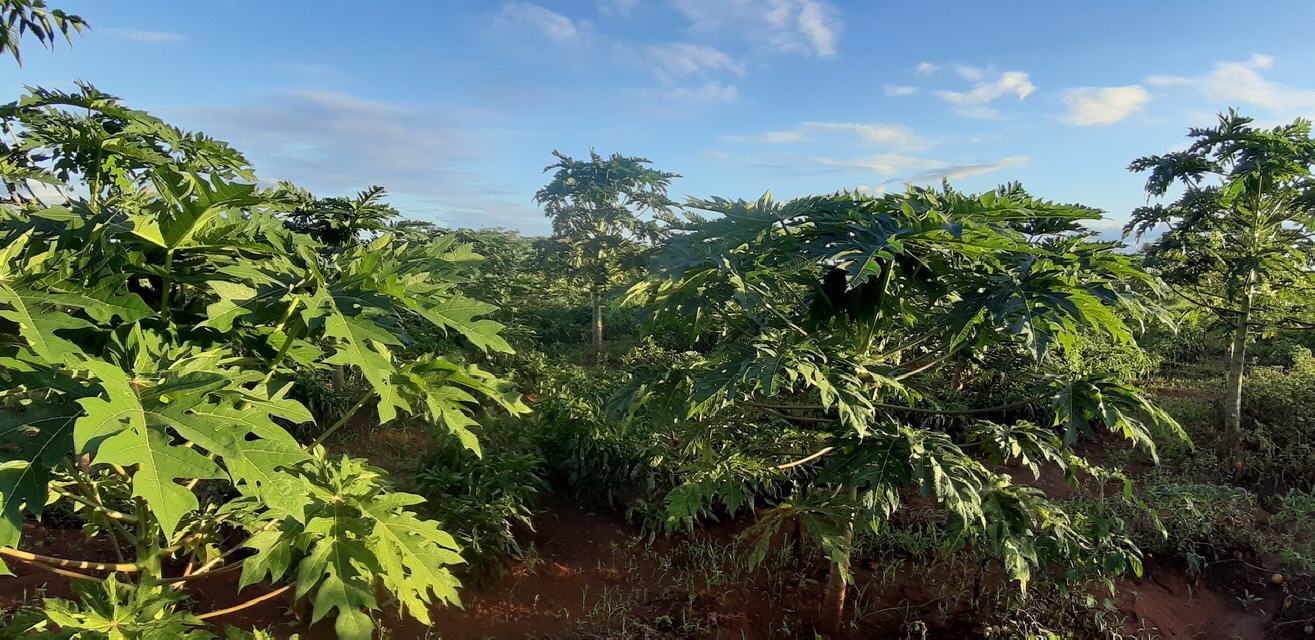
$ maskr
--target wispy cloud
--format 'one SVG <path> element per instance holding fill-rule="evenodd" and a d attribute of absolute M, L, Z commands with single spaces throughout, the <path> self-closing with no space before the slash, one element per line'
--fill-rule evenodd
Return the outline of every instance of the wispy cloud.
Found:
<path fill-rule="evenodd" d="M 493 18 L 494 29 L 511 34 L 531 33 L 559 44 L 575 44 L 584 40 L 589 25 L 580 23 L 564 15 L 535 4 L 524 2 L 508 2 Z"/>
<path fill-rule="evenodd" d="M 830 3 L 819 0 L 738 0 L 719 2 L 704 0 L 672 0 L 672 5 L 688 20 L 695 31 L 721 35 L 732 34 L 745 39 L 753 46 L 764 49 L 824 57 L 835 56 L 843 24 L 838 10 Z"/>
<path fill-rule="evenodd" d="M 909 171 L 924 171 L 947 165 L 947 163 L 938 160 L 893 154 L 882 154 L 857 158 L 841 159 L 822 157 L 818 157 L 811 159 L 815 164 L 858 172 L 871 172 L 886 176 Z"/>
<path fill-rule="evenodd" d="M 483 146 L 470 122 L 440 116 L 435 108 L 372 100 L 329 91 L 290 91 L 270 94 L 257 103 L 219 107 L 211 106 L 177 110 L 172 119 L 229 141 L 249 154 L 263 180 L 289 180 L 321 194 L 347 194 L 373 183 L 387 187 L 407 214 L 425 216 L 450 224 L 511 226 L 526 229 L 542 229 L 542 216 L 530 208 L 527 199 L 467 168 Z"/>
<path fill-rule="evenodd" d="M 884 87 L 884 95 L 891 97 L 895 97 L 911 95 L 919 92 L 920 91 L 919 87 L 903 85 L 891 85 L 889 84 Z"/>
<path fill-rule="evenodd" d="M 1139 84 L 1113 87 L 1082 87 L 1065 90 L 1061 95 L 1061 101 L 1066 105 L 1068 112 L 1061 118 L 1064 122 L 1077 126 L 1107 126 L 1120 122 L 1143 108 L 1151 99 L 1150 93 Z"/>
<path fill-rule="evenodd" d="M 864 144 L 887 147 L 902 150 L 921 150 L 929 147 L 930 143 L 908 127 L 897 125 L 851 122 L 831 122 L 812 121 L 802 123 L 795 128 L 762 132 L 755 134 L 722 136 L 723 140 L 729 142 L 749 142 L 778 144 L 812 141 L 823 135 L 841 135 Z"/>
<path fill-rule="evenodd" d="M 1025 156 L 1009 156 L 993 162 L 955 164 L 941 160 L 893 154 L 883 154 L 849 159 L 841 159 L 821 157 L 811 159 L 814 164 L 860 173 L 875 173 L 882 176 L 898 176 L 885 179 L 874 187 L 863 187 L 869 190 L 879 189 L 883 191 L 887 186 L 895 184 L 922 184 L 938 182 L 944 179 L 955 180 L 981 175 L 1024 165 L 1029 159 Z"/>
<path fill-rule="evenodd" d="M 1193 77 L 1159 75 L 1147 78 L 1144 83 L 1157 87 L 1191 87 L 1212 102 L 1233 105 L 1247 104 L 1278 111 L 1304 113 L 1315 110 L 1315 90 L 1297 88 L 1266 78 L 1263 72 L 1270 70 L 1274 65 L 1274 58 L 1261 54 L 1254 54 L 1248 60 L 1219 62 L 1208 74 Z"/>
<path fill-rule="evenodd" d="M 962 65 L 955 68 L 957 76 L 975 83 L 971 89 L 964 91 L 939 90 L 933 94 L 950 104 L 959 115 L 977 118 L 990 118 L 998 115 L 998 111 L 990 105 L 998 99 L 1011 95 L 1021 101 L 1033 93 L 1036 88 L 1025 71 L 1007 71 L 1000 73 Z"/>
<path fill-rule="evenodd" d="M 830 56 L 835 55 L 840 26 L 834 11 L 830 7 L 819 2 L 805 1 L 800 3 L 799 13 L 795 18 L 798 30 L 804 35 L 816 54 L 822 56 Z"/>
<path fill-rule="evenodd" d="M 713 47 L 688 43 L 672 43 L 672 44 L 648 46 L 643 49 L 644 53 L 653 72 L 665 80 L 673 80 L 692 75 L 707 75 L 721 73 L 728 73 L 741 76 L 746 73 L 745 65 L 724 52 Z"/>
<path fill-rule="evenodd" d="M 117 38 L 134 42 L 164 44 L 184 42 L 188 39 L 184 35 L 175 32 L 116 28 L 105 28 L 97 31 Z"/>
<path fill-rule="evenodd" d="M 952 164 L 933 168 L 906 179 L 905 181 L 913 184 L 935 182 L 944 179 L 954 180 L 991 173 L 1005 169 L 1025 165 L 1028 161 L 1028 157 L 1019 155 L 1007 157 L 994 162 L 967 164 Z"/>
<path fill-rule="evenodd" d="M 662 86 L 639 89 L 642 93 L 686 103 L 729 103 L 739 99 L 739 89 L 734 80 L 748 75 L 753 59 L 767 53 L 794 53 L 821 57 L 834 56 L 842 24 L 835 6 L 822 0 L 734 0 L 727 2 L 708 2 L 704 0 L 672 0 L 663 6 L 688 22 L 690 40 L 642 44 L 625 37 L 602 32 L 592 21 L 558 12 L 531 2 L 518 0 L 504 3 L 490 18 L 491 33 L 501 49 L 530 51 L 539 61 L 547 57 L 576 62 L 579 66 L 603 64 L 645 69 Z M 636 0 L 596 0 L 598 15 L 615 18 L 628 16 L 642 5 Z M 715 35 L 717 46 L 697 42 Z M 726 46 L 735 46 L 736 53 L 729 53 Z M 738 35 L 738 39 L 726 38 L 727 33 Z"/>
<path fill-rule="evenodd" d="M 960 64 L 952 67 L 955 74 L 965 80 L 972 82 L 980 82 L 987 76 L 987 70 L 969 65 L 964 65 Z"/>
<path fill-rule="evenodd" d="M 512 49 L 525 48 L 540 62 L 549 59 L 572 60 L 581 65 L 610 64 L 642 69 L 651 74 L 662 86 L 658 88 L 647 87 L 643 91 L 659 99 L 670 98 L 683 102 L 722 103 L 736 101 L 739 96 L 738 88 L 728 78 L 745 76 L 747 64 L 716 47 L 689 42 L 678 42 L 642 45 L 598 32 L 591 21 L 572 18 L 535 4 L 524 2 L 509 2 L 493 15 L 490 24 L 494 38 L 502 46 Z M 620 12 L 630 5 L 612 2 L 600 5 L 600 11 Z"/>
<path fill-rule="evenodd" d="M 681 86 L 672 88 L 669 92 L 671 96 L 683 101 L 700 103 L 733 102 L 739 98 L 738 90 L 735 85 L 726 84 L 713 80 L 694 86 Z"/>

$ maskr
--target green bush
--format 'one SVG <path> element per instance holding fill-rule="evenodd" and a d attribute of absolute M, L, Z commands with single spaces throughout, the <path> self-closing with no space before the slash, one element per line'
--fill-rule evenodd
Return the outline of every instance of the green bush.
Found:
<path fill-rule="evenodd" d="M 1143 481 L 1138 492 L 1145 504 L 1146 509 L 1122 503 L 1115 509 L 1120 512 L 1138 546 L 1147 552 L 1167 555 L 1185 560 L 1194 571 L 1199 571 L 1207 560 L 1229 557 L 1236 551 L 1249 551 L 1255 548 L 1257 519 L 1259 509 L 1255 495 L 1242 488 L 1230 485 L 1184 482 L 1174 478 L 1156 476 Z"/>
<path fill-rule="evenodd" d="M 1297 347 L 1289 351 L 1292 364 L 1286 367 L 1256 367 L 1244 389 L 1243 402 L 1248 424 L 1241 432 L 1246 453 L 1241 460 L 1250 477 L 1268 486 L 1309 488 L 1315 484 L 1315 404 L 1315 360 L 1304 347 Z"/>
<path fill-rule="evenodd" d="M 946 367 L 932 386 L 948 397 L 994 404 L 1006 398 L 1015 399 L 1034 394 L 1037 380 L 1047 378 L 1074 380 L 1088 378 L 1101 378 L 1128 384 L 1146 379 L 1158 367 L 1158 360 L 1134 343 L 1119 343 L 1104 334 L 1080 334 L 1074 338 L 1071 351 L 1057 352 L 1039 365 L 1022 341 L 1008 342 L 994 345 L 977 355 L 961 359 Z"/>
<path fill-rule="evenodd" d="M 1185 442 L 1179 434 L 1152 424 L 1149 429 L 1161 461 L 1174 463 L 1191 471 L 1194 479 L 1200 479 L 1196 474 L 1209 471 L 1209 478 L 1215 479 L 1218 475 L 1219 463 L 1216 450 L 1209 447 L 1196 447 L 1193 443 L 1199 441 L 1207 441 L 1218 432 L 1220 421 L 1220 407 L 1213 399 L 1190 393 L 1180 395 L 1161 393 L 1156 398 L 1158 405 L 1169 413 L 1191 439 Z"/>
<path fill-rule="evenodd" d="M 1211 313 L 1192 307 L 1177 315 L 1172 326 L 1158 323 L 1151 325 L 1139 340 L 1140 346 L 1148 352 L 1153 359 L 1162 364 L 1184 365 L 1199 362 L 1206 353 L 1225 349 L 1223 340 L 1215 325 L 1216 321 Z"/>
<path fill-rule="evenodd" d="M 532 527 L 533 507 L 539 494 L 548 488 L 544 476 L 544 460 L 520 423 L 493 423 L 482 435 L 483 454 L 477 457 L 453 438 L 445 438 L 438 448 L 420 463 L 415 479 L 420 493 L 427 498 L 426 512 L 447 527 L 460 543 L 467 566 L 462 573 L 478 578 L 497 574 L 509 558 L 519 556 L 521 551 L 515 535 L 515 526 Z"/>
<path fill-rule="evenodd" d="M 535 372 L 540 381 L 535 387 L 539 396 L 531 423 L 556 480 L 577 494 L 619 508 L 628 507 L 633 500 L 658 501 L 674 483 L 676 471 L 670 439 L 644 421 L 624 425 L 607 417 L 607 409 L 611 400 L 622 391 L 628 381 L 626 372 L 574 365 L 554 364 Z"/>
<path fill-rule="evenodd" d="M 520 423 L 534 439 L 545 462 L 546 474 L 553 484 L 587 500 L 618 509 L 647 530 L 654 531 L 663 523 L 667 493 L 680 482 L 686 452 L 678 448 L 677 426 L 655 409 L 628 421 L 609 413 L 614 402 L 629 391 L 638 373 L 679 368 L 689 356 L 661 347 L 653 338 L 644 338 L 620 354 L 609 354 L 603 362 L 587 365 L 573 364 L 571 358 L 552 357 L 541 351 L 525 350 L 509 358 L 507 366 L 519 386 L 528 393 L 533 402 L 534 413 Z"/>
<path fill-rule="evenodd" d="M 1285 338 L 1281 338 L 1273 340 L 1262 341 L 1250 347 L 1248 354 L 1257 364 L 1287 368 L 1297 368 L 1310 361 L 1312 356 L 1310 348 L 1293 340 Z"/>
<path fill-rule="evenodd" d="M 1070 353 L 1066 353 L 1066 364 L 1070 371 L 1078 376 L 1095 376 L 1108 377 L 1122 382 L 1129 383 L 1144 379 L 1159 366 L 1159 360 L 1157 356 L 1134 343 L 1121 343 L 1113 340 L 1104 333 L 1080 334 L 1075 342 L 1075 349 Z"/>
<path fill-rule="evenodd" d="M 1269 521 L 1275 537 L 1269 550 L 1280 555 L 1284 562 L 1299 572 L 1309 575 L 1315 574 L 1315 492 L 1294 490 L 1281 498 L 1278 510 Z"/>

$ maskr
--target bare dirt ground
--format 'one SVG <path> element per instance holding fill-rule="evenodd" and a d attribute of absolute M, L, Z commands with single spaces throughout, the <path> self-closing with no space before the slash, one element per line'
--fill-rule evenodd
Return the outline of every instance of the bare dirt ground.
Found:
<path fill-rule="evenodd" d="M 394 638 L 447 638 L 455 640 L 494 638 L 810 638 L 823 578 L 820 567 L 799 567 L 786 551 L 765 570 L 749 572 L 736 553 L 731 525 L 692 536 L 650 542 L 636 536 L 633 528 L 613 514 L 589 510 L 568 499 L 554 496 L 525 537 L 526 558 L 511 565 L 503 576 L 463 589 L 464 609 L 436 609 L 432 627 L 380 616 Z M 1125 630 L 1145 637 L 1218 639 L 1278 637 L 1267 627 L 1266 610 L 1271 606 L 1262 589 L 1248 610 L 1235 595 L 1170 564 L 1150 564 L 1144 579 L 1119 582 L 1114 602 L 1125 617 Z M 860 567 L 853 603 L 860 615 L 850 638 L 904 637 L 912 620 L 929 620 L 926 638 L 977 637 L 983 632 L 963 598 L 947 597 L 946 585 L 964 586 L 972 578 L 954 565 L 919 566 L 911 564 L 892 573 L 866 563 Z M 310 627 L 297 620 L 286 595 L 221 618 L 226 624 L 268 626 L 282 636 L 299 633 L 305 638 L 333 638 L 331 627 L 323 623 Z M 33 566 L 12 562 L 17 577 L 0 578 L 0 606 L 14 606 L 42 595 L 68 597 L 68 579 Z M 69 556 L 71 548 L 90 559 L 113 561 L 113 552 L 104 542 L 88 544 L 77 530 L 30 526 L 24 537 L 33 552 Z M 194 612 L 222 609 L 262 593 L 259 586 L 235 594 L 236 573 L 225 573 L 193 584 Z"/>

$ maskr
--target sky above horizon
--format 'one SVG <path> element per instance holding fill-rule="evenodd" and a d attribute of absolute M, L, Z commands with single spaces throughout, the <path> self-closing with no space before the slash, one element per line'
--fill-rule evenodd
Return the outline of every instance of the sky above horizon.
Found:
<path fill-rule="evenodd" d="M 1233 106 L 1267 125 L 1315 115 L 1315 48 L 1309 43 L 1315 3 L 1302 1 L 1238 2 L 847 2 L 820 0 L 583 0 L 523 2 L 395 2 L 373 11 L 345 2 L 218 0 L 115 2 L 52 0 L 53 5 L 84 16 L 93 28 L 50 53 L 25 40 L 23 69 L 9 61 L 0 67 L 7 102 L 29 85 L 69 89 L 79 79 L 176 124 L 232 143 L 252 160 L 262 181 L 291 180 L 319 195 L 345 195 L 378 183 L 407 216 L 450 226 L 498 226 L 545 234 L 549 224 L 532 200 L 555 148 L 575 157 L 596 151 L 648 157 L 660 169 L 679 173 L 671 195 L 754 199 L 769 190 L 779 199 L 844 189 L 891 190 L 948 179 L 964 190 L 984 190 L 1014 179 L 1045 199 L 1086 204 L 1109 212 L 1101 230 L 1112 234 L 1144 200 L 1143 178 L 1125 169 L 1138 156 L 1183 148 L 1188 127 L 1211 125 L 1217 113 Z"/>

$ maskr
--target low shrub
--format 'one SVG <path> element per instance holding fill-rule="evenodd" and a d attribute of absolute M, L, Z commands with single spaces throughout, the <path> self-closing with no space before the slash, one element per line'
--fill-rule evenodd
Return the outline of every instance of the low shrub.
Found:
<path fill-rule="evenodd" d="M 1312 357 L 1310 348 L 1293 340 L 1285 338 L 1280 338 L 1275 340 L 1263 341 L 1251 346 L 1248 351 L 1249 358 L 1259 365 L 1289 368 L 1297 368 L 1310 361 Z"/>
<path fill-rule="evenodd" d="M 1144 508 L 1118 499 L 1107 502 L 1125 524 L 1135 543 L 1145 552 L 1183 559 L 1194 572 L 1199 572 L 1207 561 L 1231 556 L 1238 551 L 1249 553 L 1257 547 L 1256 528 L 1260 511 L 1255 495 L 1242 488 L 1225 484 L 1196 483 L 1154 474 L 1138 484 L 1138 495 L 1144 502 Z"/>
<path fill-rule="evenodd" d="M 1308 575 L 1315 575 L 1315 492 L 1293 490 L 1280 499 L 1279 508 L 1270 521 L 1271 529 L 1274 537 L 1269 550 L 1278 554 L 1286 565 L 1301 573 Z"/>
<path fill-rule="evenodd" d="M 1220 463 L 1213 448 L 1195 445 L 1210 442 L 1218 434 L 1221 421 L 1220 407 L 1211 391 L 1196 392 L 1190 389 L 1176 389 L 1172 392 L 1163 391 L 1156 393 L 1156 403 L 1172 417 L 1191 440 L 1185 440 L 1177 433 L 1158 425 L 1147 425 L 1161 462 L 1174 464 L 1188 472 L 1194 480 L 1209 479 L 1220 480 Z"/>
<path fill-rule="evenodd" d="M 1182 366 L 1199 362 L 1207 353 L 1225 350 L 1225 338 L 1212 313 L 1195 307 L 1190 307 L 1177 314 L 1172 325 L 1158 323 L 1151 325 L 1139 340 L 1140 346 L 1148 352 L 1152 358 L 1162 365 Z"/>
<path fill-rule="evenodd" d="M 1256 367 L 1244 388 L 1243 404 L 1248 424 L 1244 426 L 1242 434 L 1245 453 L 1241 461 L 1251 478 L 1268 486 L 1310 488 L 1315 485 L 1315 437 L 1315 359 L 1305 347 L 1296 346 L 1287 353 L 1292 364 L 1282 367 Z"/>
<path fill-rule="evenodd" d="M 609 404 L 624 391 L 637 368 L 671 366 L 678 356 L 657 346 L 650 340 L 644 340 L 629 351 L 610 357 L 604 365 L 580 365 L 533 350 L 518 353 L 509 367 L 517 384 L 529 394 L 535 412 L 521 422 L 521 428 L 531 434 L 545 462 L 546 474 L 553 484 L 591 501 L 626 511 L 643 524 L 659 517 L 664 495 L 677 483 L 679 464 L 673 433 L 644 420 L 624 424 L 607 416 Z"/>
<path fill-rule="evenodd" d="M 533 508 L 541 492 L 547 489 L 544 459 L 521 425 L 513 421 L 491 424 L 481 437 L 482 455 L 475 455 L 454 438 L 445 438 L 438 448 L 421 462 L 415 476 L 419 492 L 426 497 L 428 514 L 445 525 L 459 542 L 468 565 L 462 572 L 471 577 L 482 578 L 499 574 L 508 559 L 520 556 L 521 550 L 515 535 L 517 526 L 532 527 Z"/>

